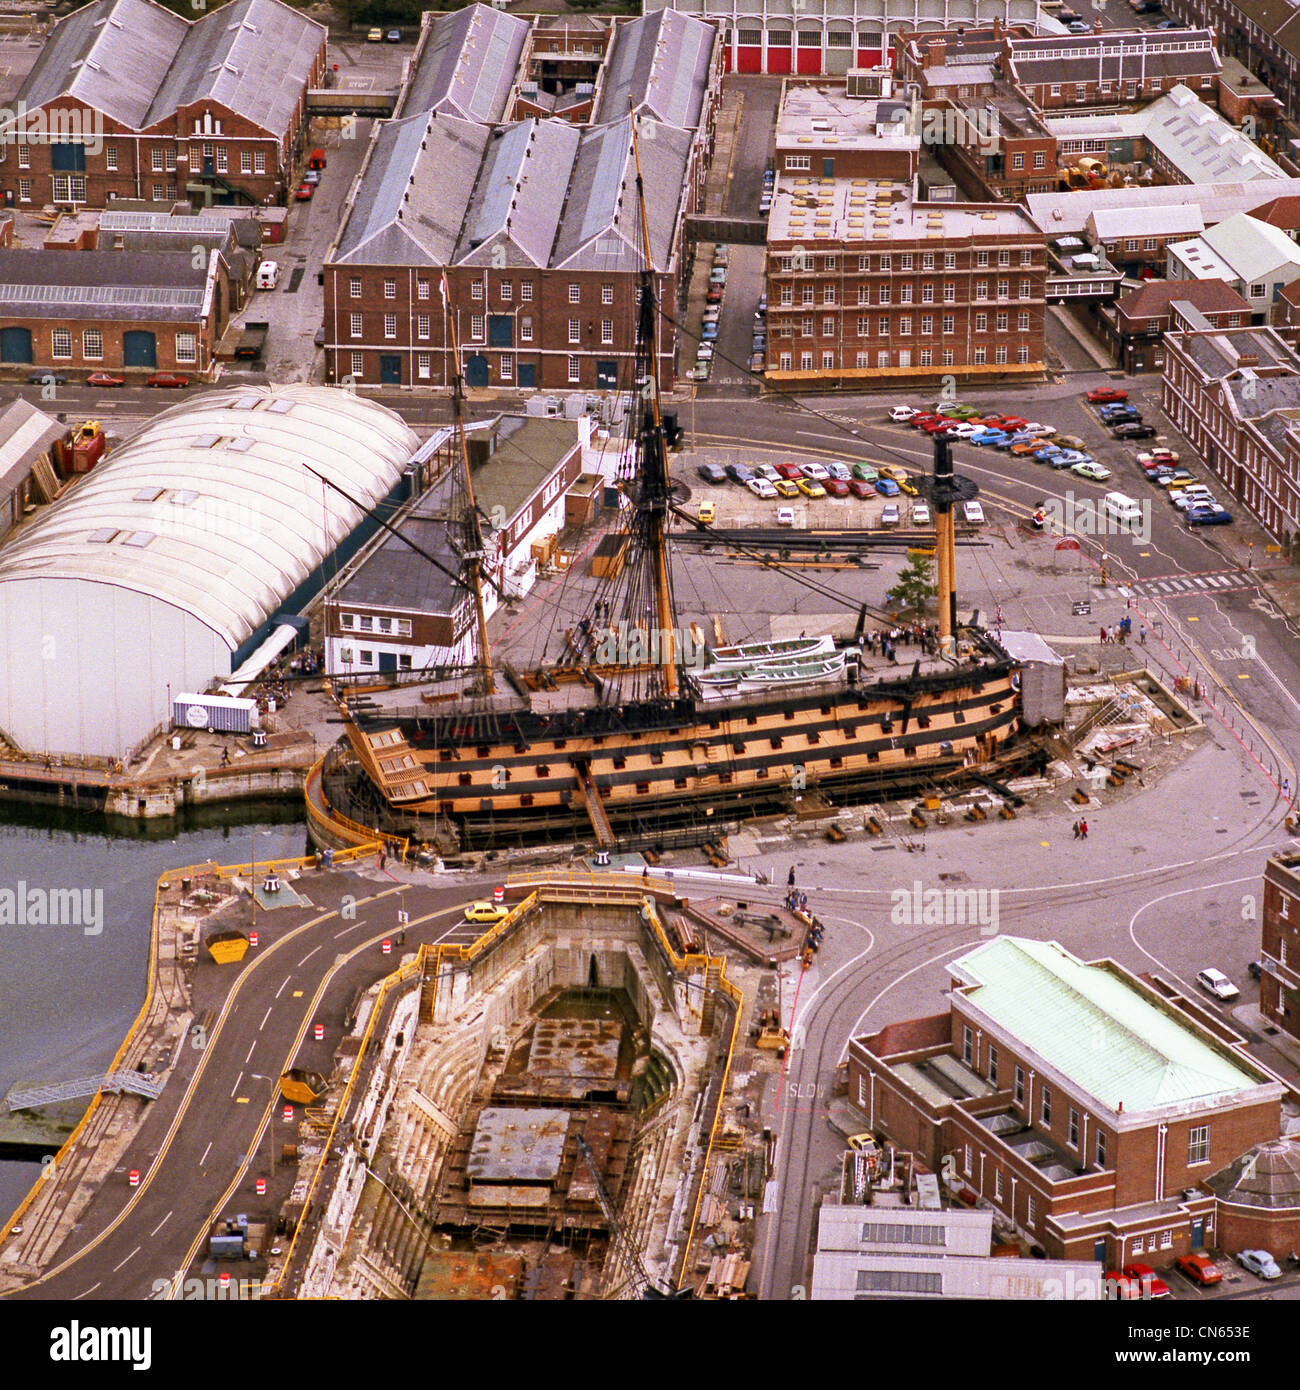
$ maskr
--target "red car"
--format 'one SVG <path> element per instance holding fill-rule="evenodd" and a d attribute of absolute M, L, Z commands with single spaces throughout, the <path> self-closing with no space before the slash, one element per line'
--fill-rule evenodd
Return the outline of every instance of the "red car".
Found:
<path fill-rule="evenodd" d="M 1144 1263 L 1136 1263 L 1123 1266 L 1123 1272 L 1125 1278 L 1130 1281 L 1130 1285 L 1139 1289 L 1139 1296 L 1152 1298 L 1165 1297 L 1172 1297 L 1169 1287 L 1155 1272 L 1152 1267 Z"/>
<path fill-rule="evenodd" d="M 781 463 L 774 466 L 778 474 L 787 481 L 796 481 L 804 476 L 800 466 L 790 463 Z"/>
<path fill-rule="evenodd" d="M 847 481 L 836 479 L 827 479 L 822 482 L 822 486 L 830 496 L 842 498 L 848 496 L 850 492 L 850 486 Z"/>
<path fill-rule="evenodd" d="M 875 489 L 871 483 L 862 479 L 854 479 L 847 484 L 853 496 L 863 499 L 876 495 Z"/>
<path fill-rule="evenodd" d="M 313 197 L 315 189 L 314 184 L 303 182 L 297 186 L 294 197 L 300 201 L 308 201 Z"/>
<path fill-rule="evenodd" d="M 960 422 L 943 418 L 939 418 L 925 423 L 921 427 L 925 432 L 931 435 L 945 434 L 956 428 Z"/>
<path fill-rule="evenodd" d="M 931 424 L 941 420 L 942 418 L 932 412 L 922 412 L 913 417 L 908 423 L 913 427 L 919 429 L 924 428 L 927 424 Z"/>
<path fill-rule="evenodd" d="M 1027 419 L 1022 417 L 1008 416 L 1003 418 L 1000 428 L 1009 433 L 1019 430 L 1029 423 Z"/>
<path fill-rule="evenodd" d="M 1128 391 L 1114 388 L 1096 388 L 1086 393 L 1086 400 L 1093 404 L 1101 404 L 1124 403 L 1128 401 Z"/>
<path fill-rule="evenodd" d="M 151 375 L 146 379 L 145 385 L 149 387 L 180 389 L 188 387 L 189 383 L 189 377 L 166 372 L 159 372 Z"/>
<path fill-rule="evenodd" d="M 1178 1270 L 1193 1282 L 1202 1286 L 1214 1285 L 1221 1281 L 1222 1275 L 1214 1264 L 1207 1256 L 1198 1253 L 1179 1257 L 1175 1263 Z"/>
<path fill-rule="evenodd" d="M 92 386 L 108 388 L 125 386 L 125 379 L 105 372 L 96 372 L 89 375 L 86 384 Z"/>

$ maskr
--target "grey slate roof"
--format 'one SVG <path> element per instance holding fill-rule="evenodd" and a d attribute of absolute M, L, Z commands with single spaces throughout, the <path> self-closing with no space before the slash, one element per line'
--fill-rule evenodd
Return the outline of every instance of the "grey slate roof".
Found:
<path fill-rule="evenodd" d="M 1094 81 L 1141 81 L 1148 78 L 1187 77 L 1218 73 L 1222 66 L 1208 29 L 1134 32 L 1126 32 L 1010 40 L 1010 76 L 1015 83 L 1034 85 Z"/>
<path fill-rule="evenodd" d="M 17 96 L 30 110 L 64 94 L 75 97 L 134 130 L 146 129 L 168 119 L 178 107 L 209 99 L 277 134 L 287 127 L 327 31 L 279 0 L 237 0 L 190 23 L 149 0 L 97 0 L 57 24 Z"/>
<path fill-rule="evenodd" d="M 17 100 L 31 110 L 61 95 L 71 95 L 129 127 L 141 129 L 165 74 L 189 27 L 185 20 L 149 0 L 97 0 L 58 22 L 19 91 Z"/>
<path fill-rule="evenodd" d="M 359 264 L 436 265 L 453 263 L 465 209 L 473 192 L 493 128 L 449 117 L 421 114 L 405 119 L 378 123 L 358 190 L 340 236 L 334 262 Z"/>
<path fill-rule="evenodd" d="M 228 5 L 208 13 L 189 27 L 150 109 L 146 124 L 161 122 L 180 106 L 209 99 L 274 133 L 286 129 L 311 75 L 314 61 L 326 36 L 326 28 L 277 0 L 234 0 Z"/>
<path fill-rule="evenodd" d="M 0 414 L 0 497 L 4 496 L 22 481 L 38 458 L 48 452 L 51 445 L 66 433 L 66 427 L 20 397 L 12 401 Z"/>
<path fill-rule="evenodd" d="M 353 205 L 331 263 L 365 265 L 489 264 L 494 244 L 505 244 L 507 264 L 603 271 L 635 270 L 641 266 L 641 241 L 631 140 L 631 118 L 606 126 L 579 128 L 559 120 L 531 120 L 496 128 L 442 116 L 415 116 L 378 125 Z M 659 124 L 654 138 L 640 142 L 653 260 L 659 270 L 668 268 L 692 139 L 691 132 Z"/>
<path fill-rule="evenodd" d="M 409 116 L 431 110 L 481 122 L 498 122 L 507 115 L 506 105 L 530 31 L 528 21 L 481 4 L 472 4 L 464 9 L 434 18 L 415 63 L 399 108 L 400 115 Z"/>
<path fill-rule="evenodd" d="M 0 305 L 6 313 L 26 318 L 59 318 L 101 321 L 159 319 L 192 322 L 201 312 L 207 276 L 206 264 L 195 270 L 192 255 L 129 251 L 61 252 L 0 248 Z"/>
<path fill-rule="evenodd" d="M 672 9 L 663 9 L 617 27 L 605 70 L 594 124 L 620 120 L 631 110 L 652 115 L 656 121 L 691 129 L 699 123 L 717 31 L 714 26 Z"/>

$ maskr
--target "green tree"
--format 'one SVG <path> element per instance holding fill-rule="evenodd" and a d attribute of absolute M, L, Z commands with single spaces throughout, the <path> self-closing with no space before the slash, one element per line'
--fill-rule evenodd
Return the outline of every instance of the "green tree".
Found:
<path fill-rule="evenodd" d="M 896 584 L 886 592 L 886 598 L 900 606 L 904 614 L 916 623 L 924 619 L 929 600 L 937 596 L 938 590 L 934 580 L 934 558 L 932 553 L 916 550 L 909 552 L 908 562 L 900 573 Z"/>

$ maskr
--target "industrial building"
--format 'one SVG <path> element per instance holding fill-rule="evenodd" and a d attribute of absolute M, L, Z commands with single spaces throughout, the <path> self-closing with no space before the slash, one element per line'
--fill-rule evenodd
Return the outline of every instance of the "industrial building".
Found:
<path fill-rule="evenodd" d="M 66 427 L 25 400 L 15 398 L 0 414 L 0 542 L 40 502 L 51 502 L 58 488 L 53 455 L 54 446 L 66 435 Z"/>
<path fill-rule="evenodd" d="M 1053 1259 L 1104 1261 L 1109 1268 L 1144 1258 L 1153 1265 L 1226 1238 L 1216 1227 L 1216 1198 L 1206 1181 L 1255 1145 L 1275 1142 L 1281 1134 L 1285 1083 L 1249 1056 L 1244 1043 L 1169 984 L 1140 980 L 1111 960 L 1081 961 L 1058 944 L 1003 936 L 990 941 L 952 962 L 947 1011 L 890 1025 L 871 1036 L 853 1038 L 849 1046 L 849 1098 L 868 1118 L 870 1126 L 947 1176 L 948 1187 L 969 1204 L 985 1202 Z"/>
<path fill-rule="evenodd" d="M 363 509 L 394 505 L 415 487 L 407 471 L 419 440 L 393 412 L 341 390 L 304 386 L 220 390 L 159 415 L 0 551 L 0 734 L 25 753 L 122 759 L 170 720 L 172 694 L 203 691 L 239 668 L 276 628 L 280 615 L 296 615 L 374 531 Z M 356 502 L 348 500 L 310 472 L 307 465 L 337 482 Z"/>
<path fill-rule="evenodd" d="M 327 29 L 279 0 L 235 0 L 190 22 L 151 0 L 95 0 L 57 22 L 0 129 L 0 185 L 6 206 L 104 207 L 115 199 L 175 200 L 179 196 L 207 202 L 282 203 L 306 133 L 306 90 L 324 82 Z"/>

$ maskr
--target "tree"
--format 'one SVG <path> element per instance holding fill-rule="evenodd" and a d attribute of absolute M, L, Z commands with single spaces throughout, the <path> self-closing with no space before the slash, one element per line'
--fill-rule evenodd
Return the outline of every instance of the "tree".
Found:
<path fill-rule="evenodd" d="M 901 572 L 895 585 L 886 592 L 886 598 L 900 605 L 905 615 L 917 622 L 923 621 L 929 600 L 936 597 L 938 592 L 933 573 L 934 558 L 932 553 L 913 549 L 909 554 L 908 562 Z"/>

